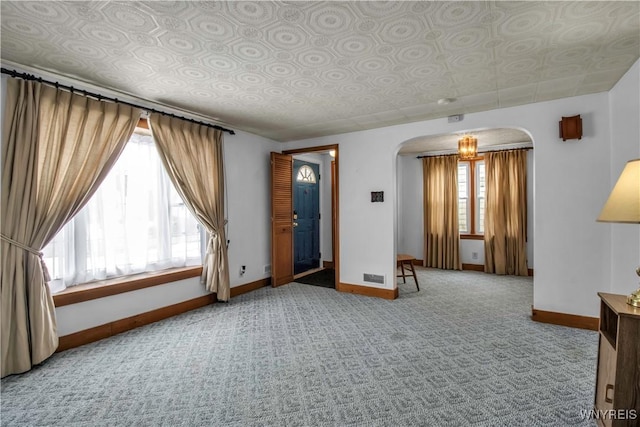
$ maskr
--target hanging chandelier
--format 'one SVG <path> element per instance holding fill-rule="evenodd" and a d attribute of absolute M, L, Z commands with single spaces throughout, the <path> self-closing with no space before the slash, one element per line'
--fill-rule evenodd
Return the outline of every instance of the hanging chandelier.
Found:
<path fill-rule="evenodd" d="M 471 159 L 477 157 L 477 138 L 470 135 L 465 135 L 460 139 L 458 141 L 458 152 L 460 159 Z"/>

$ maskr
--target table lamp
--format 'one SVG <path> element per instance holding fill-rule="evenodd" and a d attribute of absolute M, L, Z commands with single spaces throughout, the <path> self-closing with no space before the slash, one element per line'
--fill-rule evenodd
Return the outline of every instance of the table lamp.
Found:
<path fill-rule="evenodd" d="M 640 224 L 640 159 L 629 160 L 610 194 L 608 199 L 596 221 L 604 222 Z M 635 307 L 640 307 L 640 288 L 627 297 L 627 303 Z M 640 266 L 635 272 L 640 276 Z"/>

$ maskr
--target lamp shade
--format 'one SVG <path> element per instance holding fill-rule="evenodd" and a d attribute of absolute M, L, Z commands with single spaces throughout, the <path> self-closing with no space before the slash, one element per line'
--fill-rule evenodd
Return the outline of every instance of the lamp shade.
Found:
<path fill-rule="evenodd" d="M 640 159 L 636 159 L 628 162 L 610 194 L 608 199 L 596 221 L 606 222 L 625 223 L 640 223 Z"/>

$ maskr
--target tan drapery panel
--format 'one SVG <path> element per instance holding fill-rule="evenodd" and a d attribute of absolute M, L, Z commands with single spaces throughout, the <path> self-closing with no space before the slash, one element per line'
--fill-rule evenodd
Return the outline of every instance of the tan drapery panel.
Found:
<path fill-rule="evenodd" d="M 485 263 L 485 272 L 491 273 L 528 276 L 526 248 L 527 210 L 526 174 L 526 150 L 521 150 L 490 152 L 485 154 L 486 182 L 486 205 L 484 229 Z"/>
<path fill-rule="evenodd" d="M 47 285 L 48 274 L 41 260 L 40 251 L 55 235 L 87 202 L 118 157 L 136 125 L 141 111 L 124 105 L 101 102 L 38 83 L 9 78 L 7 82 L 6 99 L 2 141 L 1 248 L 2 269 L 1 278 L 2 335 L 1 340 L 1 376 L 24 372 L 49 357 L 57 349 L 58 341 L 53 300 Z"/>
<path fill-rule="evenodd" d="M 458 193 L 457 174 L 457 155 L 451 156 L 423 157 L 424 221 L 424 266 L 445 269 L 461 270 L 461 263 L 459 253 Z"/>
<path fill-rule="evenodd" d="M 206 229 L 209 235 L 201 279 L 207 290 L 217 293 L 217 300 L 228 301 L 230 294 L 230 286 L 225 228 L 224 205 L 223 137 L 222 131 L 183 120 L 158 114 L 151 114 L 149 118 L 151 130 L 163 163 L 177 191 L 189 209 Z"/>

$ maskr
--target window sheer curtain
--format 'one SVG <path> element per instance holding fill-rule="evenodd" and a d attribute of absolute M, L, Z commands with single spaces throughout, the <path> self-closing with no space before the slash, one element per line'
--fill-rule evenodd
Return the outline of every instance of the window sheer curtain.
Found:
<path fill-rule="evenodd" d="M 526 175 L 526 150 L 490 152 L 485 154 L 486 174 L 486 204 L 484 234 L 485 258 L 485 272 L 491 273 L 524 276 L 528 275 L 526 248 L 527 210 Z"/>
<path fill-rule="evenodd" d="M 137 129 L 128 142 L 107 176 L 88 203 L 74 218 L 70 220 L 43 251 L 52 279 L 50 286 L 52 292 L 58 292 L 76 284 L 139 273 L 201 264 L 200 235 L 197 222 L 188 211 L 175 191 L 159 156 L 150 132 Z"/>
<path fill-rule="evenodd" d="M 225 227 L 223 149 L 223 136 L 220 130 L 179 119 L 154 113 L 149 116 L 150 127 L 163 163 L 177 191 L 196 218 L 207 230 L 208 238 L 201 280 L 208 291 L 216 293 L 217 300 L 228 301 L 230 294 L 230 286 Z"/>
<path fill-rule="evenodd" d="M 424 221 L 424 266 L 443 269 L 462 270 L 459 252 L 458 193 L 457 177 L 458 173 L 458 155 L 447 156 L 423 157 Z"/>
<path fill-rule="evenodd" d="M 7 82 L 2 142 L 1 245 L 2 271 L 1 276 L 1 376 L 24 372 L 49 357 L 58 346 L 54 305 L 48 285 L 49 277 L 40 252 L 69 219 L 75 215 L 89 199 L 117 158 L 135 127 L 141 111 L 128 106 L 97 101 L 35 82 L 9 78 Z"/>

